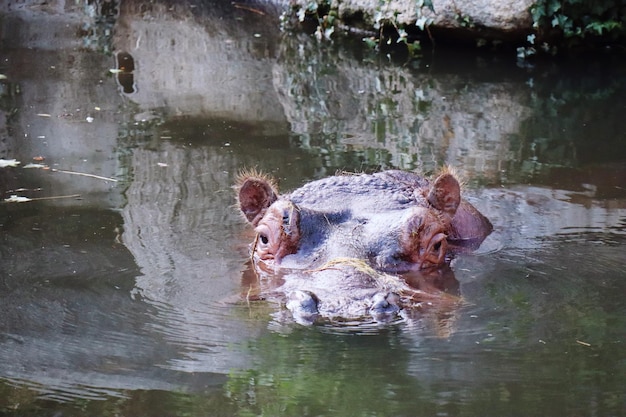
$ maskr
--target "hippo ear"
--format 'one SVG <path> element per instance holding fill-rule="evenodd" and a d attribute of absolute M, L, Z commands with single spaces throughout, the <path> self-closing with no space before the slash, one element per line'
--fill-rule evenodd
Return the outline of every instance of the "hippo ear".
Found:
<path fill-rule="evenodd" d="M 267 208 L 273 204 L 278 198 L 277 192 L 272 181 L 267 178 L 256 176 L 250 176 L 242 178 L 238 186 L 238 198 L 239 206 L 243 214 L 250 223 L 256 227 L 259 222 L 263 217 Z"/>
<path fill-rule="evenodd" d="M 431 186 L 427 199 L 432 206 L 438 210 L 448 215 L 451 219 L 454 215 L 461 201 L 460 192 L 460 186 L 458 181 L 452 173 L 448 172 L 443 172 L 434 182 Z"/>

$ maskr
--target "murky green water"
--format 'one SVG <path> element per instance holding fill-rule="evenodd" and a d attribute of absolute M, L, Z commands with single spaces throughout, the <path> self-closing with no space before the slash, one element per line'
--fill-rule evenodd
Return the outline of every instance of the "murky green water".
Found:
<path fill-rule="evenodd" d="M 626 63 L 619 57 L 596 57 L 592 60 L 518 66 L 512 57 L 473 56 L 443 49 L 412 63 L 391 62 L 349 45 L 326 45 L 295 35 L 277 38 L 271 12 L 254 5 L 135 2 L 96 12 L 81 5 L 66 5 L 66 15 L 47 7 L 11 9 L 0 20 L 0 136 L 0 159 L 21 161 L 19 166 L 0 168 L 0 197 L 63 198 L 0 204 L 0 415 L 191 415 L 369 415 L 498 415 L 625 415 L 626 248 Z M 416 320 L 385 326 L 301 326 L 283 318 L 279 305 L 245 302 L 247 255 L 251 235 L 234 207 L 232 186 L 240 169 L 253 166 L 275 175 L 284 191 L 340 170 L 355 171 L 396 167 L 430 172 L 443 164 L 453 165 L 467 180 L 467 195 L 493 222 L 496 230 L 476 253 L 457 257 L 451 268 L 465 303 L 458 308 L 433 311 Z M 132 74 L 109 70 L 128 66 L 132 58 Z M 23 167 L 29 163 L 45 164 L 49 169 Z"/>

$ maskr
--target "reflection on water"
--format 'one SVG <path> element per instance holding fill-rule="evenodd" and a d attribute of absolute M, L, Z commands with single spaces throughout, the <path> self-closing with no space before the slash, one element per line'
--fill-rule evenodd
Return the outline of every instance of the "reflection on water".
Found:
<path fill-rule="evenodd" d="M 61 15 L 51 9 L 23 7 L 2 19 L 0 102 L 0 159 L 17 159 L 24 165 L 39 155 L 53 168 L 114 178 L 119 182 L 25 168 L 0 168 L 0 198 L 13 193 L 31 197 L 82 194 L 78 198 L 0 205 L 0 409 L 2 414 L 127 415 L 621 415 L 624 402 L 624 256 L 626 222 L 624 65 L 614 62 L 519 69 L 505 57 L 476 59 L 441 52 L 410 65 L 389 64 L 358 48 L 318 44 L 297 34 L 275 37 L 275 13 L 255 3 L 211 3 L 128 2 L 104 12 L 66 4 L 71 14 Z M 430 171 L 443 164 L 454 165 L 466 179 L 468 199 L 491 219 L 496 229 L 476 253 L 459 255 L 451 264 L 464 303 L 450 314 L 381 325 L 305 327 L 278 319 L 280 304 L 245 301 L 247 246 L 252 237 L 235 209 L 232 188 L 239 169 L 252 166 L 274 174 L 285 191 L 338 170 L 356 171 L 392 167 Z M 133 59 L 132 83 L 110 69 L 121 69 L 121 57 Z"/>
<path fill-rule="evenodd" d="M 134 76 L 133 72 L 135 68 L 133 56 L 126 52 L 120 52 L 116 54 L 117 69 L 116 67 L 116 75 L 118 84 L 121 86 L 123 93 L 128 94 L 132 94 L 136 92 L 136 88 L 134 80 Z"/>
<path fill-rule="evenodd" d="M 611 244 L 554 241 L 555 251 L 546 257 L 545 252 L 528 251 L 522 259 L 513 259 L 506 251 L 488 259 L 460 259 L 456 267 L 467 304 L 457 315 L 456 332 L 444 340 L 417 329 L 403 326 L 388 328 L 366 337 L 349 337 L 297 328 L 286 338 L 271 333 L 255 342 L 258 365 L 230 379 L 227 387 L 243 408 L 253 413 L 292 415 L 302 411 L 298 404 L 310 404 L 312 416 L 330 409 L 338 415 L 370 413 L 387 415 L 431 415 L 438 412 L 457 414 L 460 410 L 472 414 L 518 415 L 586 413 L 611 414 L 621 402 L 621 392 L 613 388 L 623 387 L 623 368 L 615 369 L 606 366 L 614 363 L 622 347 L 624 307 L 617 307 L 624 287 L 614 266 L 600 270 L 601 280 L 589 280 L 588 276 L 598 274 L 595 265 L 580 257 L 565 268 L 561 262 L 572 250 L 585 252 L 591 257 L 601 254 L 600 260 L 618 258 L 624 242 L 623 237 Z M 280 412 L 261 409 L 264 404 L 281 406 Z M 476 262 L 484 269 L 475 277 Z"/>

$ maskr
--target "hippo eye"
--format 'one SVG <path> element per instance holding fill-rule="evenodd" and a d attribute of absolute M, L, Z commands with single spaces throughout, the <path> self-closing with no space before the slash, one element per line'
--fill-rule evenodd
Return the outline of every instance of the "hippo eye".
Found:
<path fill-rule="evenodd" d="M 269 241 L 269 238 L 264 234 L 259 234 L 259 238 L 261 242 L 263 245 L 267 245 Z"/>
<path fill-rule="evenodd" d="M 391 260 L 394 262 L 399 262 L 404 261 L 406 257 L 405 254 L 399 253 L 395 253 L 391 256 Z"/>

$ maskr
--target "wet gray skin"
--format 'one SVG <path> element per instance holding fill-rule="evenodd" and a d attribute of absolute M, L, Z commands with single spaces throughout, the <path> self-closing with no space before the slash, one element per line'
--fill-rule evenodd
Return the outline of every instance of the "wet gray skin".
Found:
<path fill-rule="evenodd" d="M 256 238 L 252 246 L 254 270 L 261 279 L 275 284 L 262 286 L 261 292 L 284 295 L 285 304 L 297 322 L 311 323 L 321 318 L 333 320 L 355 320 L 367 318 L 385 322 L 394 318 L 403 311 L 419 308 L 422 300 L 432 295 L 407 284 L 400 274 L 412 273 L 427 277 L 432 271 L 447 265 L 452 246 L 477 247 L 492 230 L 491 223 L 469 203 L 461 198 L 459 183 L 451 172 L 445 171 L 432 182 L 414 173 L 399 171 L 385 171 L 376 174 L 340 175 L 312 182 L 288 194 L 280 195 L 271 179 L 255 173 L 243 174 L 238 187 L 238 200 L 241 211 L 256 231 Z"/>

